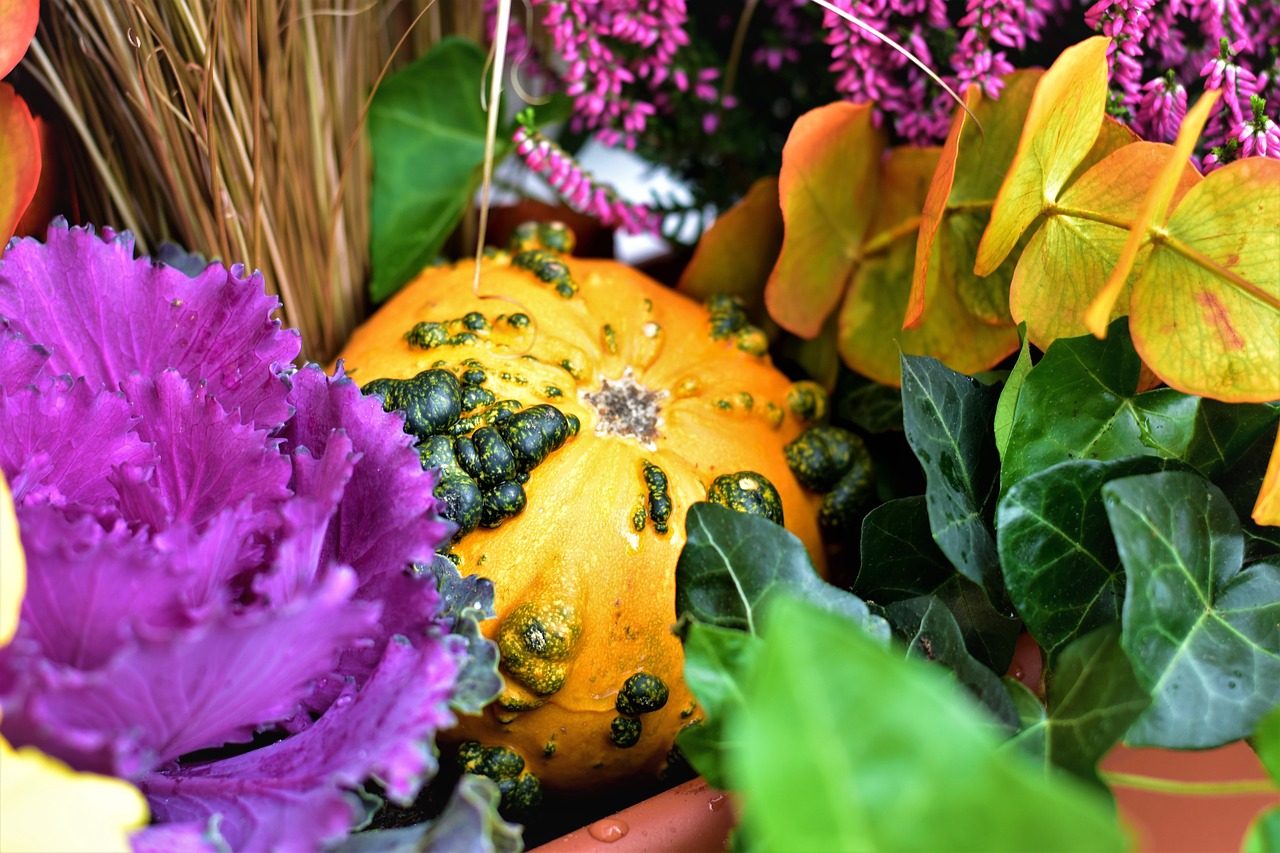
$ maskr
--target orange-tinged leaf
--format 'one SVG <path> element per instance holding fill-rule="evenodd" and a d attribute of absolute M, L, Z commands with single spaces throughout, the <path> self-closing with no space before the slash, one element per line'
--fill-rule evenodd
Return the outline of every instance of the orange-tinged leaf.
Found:
<path fill-rule="evenodd" d="M 67 191 L 67 159 L 63 141 L 49 122 L 37 114 L 33 119 L 40 142 L 40 162 L 37 186 L 30 202 L 15 227 L 15 236 L 33 236 L 43 240 L 49 223 L 54 216 Z"/>
<path fill-rule="evenodd" d="M 1126 226 L 1137 218 L 1149 187 L 1165 166 L 1172 146 L 1139 141 L 1113 152 L 1065 190 L 1023 252 L 1012 281 L 1011 310 L 1015 321 L 1026 322 L 1028 337 L 1042 351 L 1056 339 L 1087 334 L 1083 314 L 1117 262 L 1129 234 Z M 1202 178 L 1188 162 L 1175 188 L 1175 199 L 1180 198 Z M 1128 298 L 1118 300 L 1111 319 L 1128 313 Z"/>
<path fill-rule="evenodd" d="M 1152 226 L 1163 223 L 1184 167 L 1207 120 L 1210 109 L 1221 92 L 1210 90 L 1204 94 L 1185 116 L 1169 158 L 1161 172 L 1149 187 L 1147 195 L 1137 217 L 1132 225 L 1119 259 L 1103 288 L 1098 292 L 1086 313 L 1085 319 L 1087 328 L 1098 338 L 1105 338 L 1113 308 L 1127 284 L 1140 251 L 1149 238 Z"/>
<path fill-rule="evenodd" d="M 796 121 L 784 147 L 779 180 L 780 200 L 785 229 L 781 252 L 766 287 L 765 302 L 771 316 L 782 327 L 807 339 L 817 335 L 828 315 L 835 309 L 854 269 L 873 213 L 879 207 L 878 174 L 885 142 L 883 134 L 873 125 L 871 105 L 838 102 L 809 111 Z"/>
<path fill-rule="evenodd" d="M 1110 40 L 1098 35 L 1064 50 L 1040 80 L 1028 112 L 1014 160 L 996 198 L 990 221 L 978 250 L 975 273 L 982 277 L 999 268 L 1026 230 L 1046 206 L 1053 203 L 1080 162 L 1092 148 L 1105 114 L 1107 79 L 1106 51 Z"/>
<path fill-rule="evenodd" d="M 39 0 L 0 0 L 0 78 L 4 77 L 21 61 L 36 31 L 39 15 Z"/>
<path fill-rule="evenodd" d="M 1150 255 L 1137 273 L 1130 301 L 1130 330 L 1138 354 L 1164 382 L 1177 390 L 1229 402 L 1263 402 L 1280 399 L 1280 161 L 1256 157 L 1239 160 L 1213 172 L 1187 192 L 1154 240 Z"/>
<path fill-rule="evenodd" d="M 1019 347 L 1017 328 L 986 325 L 967 312 L 956 294 L 937 284 L 949 261 L 933 264 L 926 283 L 926 300 L 932 306 L 916 327 L 904 331 L 898 326 L 909 296 L 915 264 L 919 210 L 929 189 L 940 152 L 937 148 L 894 148 L 883 162 L 881 205 L 877 210 L 868 251 L 858 269 L 839 312 L 838 338 L 841 357 L 850 368 L 883 384 L 900 385 L 900 352 L 933 356 L 954 369 L 971 374 L 991 367 Z"/>
<path fill-rule="evenodd" d="M 917 324 L 926 308 L 924 296 L 927 273 L 943 251 L 953 255 L 941 285 L 958 293 L 970 312 L 992 324 L 1009 324 L 1007 300 L 1008 286 L 1014 263 L 990 280 L 982 280 L 972 273 L 977 246 L 990 217 L 991 207 L 1015 154 L 1037 83 L 1044 73 L 1034 68 L 1009 74 L 999 100 L 984 99 L 975 85 L 965 92 L 966 103 L 982 125 L 982 132 L 963 110 L 957 110 L 923 208 L 909 308 L 904 319 L 904 328 Z"/>
<path fill-rule="evenodd" d="M 1280 526 L 1280 433 L 1277 433 L 1275 444 L 1264 477 L 1263 483 L 1252 513 L 1253 521 L 1261 525 Z"/>
<path fill-rule="evenodd" d="M 7 242 L 14 232 L 17 223 L 31 201 L 38 185 L 41 166 L 40 140 L 34 123 L 25 103 L 8 84 L 0 83 L 0 244 Z"/>
<path fill-rule="evenodd" d="M 783 230 L 777 178 L 771 176 L 756 180 L 742 199 L 718 217 L 699 242 L 677 285 L 678 290 L 696 299 L 704 300 L 715 294 L 727 294 L 739 297 L 753 315 L 762 305 L 764 287 L 781 250 Z"/>

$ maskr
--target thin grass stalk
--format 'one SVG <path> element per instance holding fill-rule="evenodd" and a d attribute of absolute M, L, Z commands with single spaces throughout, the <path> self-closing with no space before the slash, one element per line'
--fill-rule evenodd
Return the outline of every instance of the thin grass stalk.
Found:
<path fill-rule="evenodd" d="M 73 158 L 83 219 L 134 231 L 140 251 L 153 252 L 166 240 L 210 257 L 260 270 L 283 303 L 282 320 L 303 332 L 305 358 L 328 362 L 367 311 L 369 152 L 362 130 L 367 99 L 409 21 L 425 10 L 432 19 L 431 33 L 415 29 L 411 43 L 424 50 L 448 32 L 480 36 L 481 3 L 454 2 L 435 10 L 432 0 L 84 0 L 49 0 L 28 66 L 64 113 L 85 156 Z M 396 61 L 407 61 L 417 50 L 406 50 Z"/>

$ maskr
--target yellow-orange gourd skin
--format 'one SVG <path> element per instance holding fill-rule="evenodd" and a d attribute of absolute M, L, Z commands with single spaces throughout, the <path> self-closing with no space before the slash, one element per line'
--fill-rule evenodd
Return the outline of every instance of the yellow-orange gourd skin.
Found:
<path fill-rule="evenodd" d="M 577 634 L 568 658 L 558 663 L 564 686 L 541 697 L 504 668 L 507 692 L 480 717 L 465 717 L 450 738 L 513 747 L 549 793 L 603 789 L 620 782 L 657 779 L 679 730 L 702 716 L 682 678 L 683 650 L 673 631 L 676 562 L 686 539 L 683 520 L 690 504 L 707 499 L 707 487 L 717 476 L 748 469 L 768 477 L 782 498 L 786 527 L 801 539 L 821 570 L 823 555 L 817 519 L 818 496 L 801 488 L 787 467 L 782 448 L 807 425 L 788 409 L 789 380 L 763 356 L 740 350 L 732 337 L 713 340 L 707 308 L 617 262 L 564 258 L 578 292 L 568 299 L 528 270 L 510 266 L 511 255 L 499 251 L 483 261 L 479 297 L 472 293 L 473 263 L 428 268 L 355 332 L 341 356 L 349 376 L 362 385 L 379 378 L 406 379 L 433 367 L 462 372 L 462 362 L 474 358 L 488 374 L 483 388 L 528 406 L 546 402 L 579 419 L 581 430 L 532 471 L 525 486 L 528 502 L 523 512 L 491 530 L 482 526 L 453 545 L 463 575 L 482 574 L 495 584 L 497 618 L 484 622 L 485 635 L 495 639 L 505 618 L 519 607 L 562 615 Z M 598 414 L 583 396 L 627 374 L 645 388 L 661 393 L 659 435 L 648 448 L 634 436 L 597 435 Z M 626 678 L 641 671 L 658 676 L 671 691 L 664 708 L 641 715 L 641 738 L 630 748 L 616 747 L 609 736 L 617 695 Z M 471 312 L 482 312 L 493 328 L 473 344 L 411 347 L 404 336 L 419 321 L 453 321 Z M 644 505 L 646 460 L 666 473 L 673 509 L 667 534 L 659 534 L 650 519 L 637 531 L 636 510 Z M 521 312 L 533 321 L 519 330 L 502 319 Z M 503 709 L 523 702 L 544 704 L 529 711 Z"/>

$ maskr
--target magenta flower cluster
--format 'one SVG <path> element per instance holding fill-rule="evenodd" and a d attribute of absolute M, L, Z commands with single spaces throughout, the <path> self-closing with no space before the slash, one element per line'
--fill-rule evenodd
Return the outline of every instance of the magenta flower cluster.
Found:
<path fill-rule="evenodd" d="M 316 849 L 343 838 L 365 814 L 359 789 L 375 776 L 393 800 L 408 803 L 435 769 L 434 734 L 454 721 L 448 704 L 466 645 L 441 629 L 436 583 L 412 569 L 452 535 L 402 422 L 340 373 L 331 378 L 314 365 L 294 370 L 300 340 L 270 318 L 279 302 L 265 294 L 261 277 L 214 264 L 195 277 L 134 255 L 132 238 L 58 223 L 49 228 L 47 243 L 15 239 L 0 260 L 0 468 L 13 487 L 21 539 L 28 559 L 28 588 L 16 637 L 0 653 L 0 730 L 15 746 L 34 745 L 75 768 L 128 778 L 147 795 L 155 823 L 133 838 L 138 850 Z"/>
<path fill-rule="evenodd" d="M 1277 82 L 1277 54 L 1280 50 L 1280 4 L 1274 0 L 1162 0 L 1101 0 L 1089 8 L 1084 18 L 1090 26 L 1113 39 L 1110 55 L 1112 113 L 1129 122 L 1142 137 L 1156 141 L 1171 142 L 1186 110 L 1189 87 L 1222 92 L 1205 134 L 1206 145 L 1212 149 L 1203 162 L 1209 168 L 1243 156 L 1280 157 L 1280 135 L 1267 113 L 1267 105 L 1280 106 L 1280 86 Z"/>
<path fill-rule="evenodd" d="M 530 0 L 531 7 L 544 9 L 540 22 L 550 35 L 563 91 L 573 98 L 573 129 L 592 132 L 604 145 L 632 149 L 652 118 L 673 107 L 672 92 L 690 93 L 710 106 L 704 115 L 704 126 L 708 134 L 715 129 L 716 111 L 710 107 L 720 105 L 721 99 L 716 83 L 720 73 L 718 68 L 691 65 L 686 55 L 688 13 L 685 0 Z M 484 0 L 491 31 L 496 24 L 496 0 Z M 523 36 L 517 36 L 518 51 L 512 59 L 525 55 Z"/>
<path fill-rule="evenodd" d="M 604 225 L 621 227 L 626 233 L 658 233 L 662 220 L 662 215 L 642 204 L 629 202 L 621 198 L 612 186 L 599 182 L 579 165 L 571 155 L 538 131 L 522 125 L 517 130 L 513 138 L 517 153 L 534 173 L 541 175 L 570 208 L 595 218 Z"/>

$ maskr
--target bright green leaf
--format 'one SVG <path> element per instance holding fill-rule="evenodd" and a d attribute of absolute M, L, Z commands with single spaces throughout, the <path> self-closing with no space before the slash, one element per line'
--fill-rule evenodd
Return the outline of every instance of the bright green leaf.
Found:
<path fill-rule="evenodd" d="M 892 655 L 846 619 L 780 596 L 773 611 L 763 650 L 747 684 L 745 712 L 729 722 L 733 741 L 750 746 L 731 752 L 729 768 L 742 802 L 741 819 L 747 836 L 763 850 L 1122 850 L 1126 843 L 1104 799 L 1069 779 L 1048 779 L 1020 756 L 1000 749 L 989 722 L 940 669 Z"/>
<path fill-rule="evenodd" d="M 1029 343 L 1024 326 L 1020 326 L 1019 333 L 1022 338 L 1022 343 L 1018 357 L 1001 391 L 994 417 L 994 431 L 997 450 L 1000 457 L 1004 458 L 1012 429 L 1018 398 L 1023 383 L 1032 366 Z"/>
<path fill-rule="evenodd" d="M 1054 658 L 1061 647 L 1098 627 L 1119 620 L 1126 579 L 1110 529 L 1101 491 L 1106 482 L 1123 477 L 1161 471 L 1176 463 L 1152 456 L 1132 456 L 1115 460 L 1071 459 L 1019 480 L 999 501 L 996 520 L 998 546 L 1009 596 L 1038 644 Z"/>
<path fill-rule="evenodd" d="M 1078 638 L 1063 650 L 1052 670 L 1048 685 L 1047 712 L 1039 721 L 1023 729 L 1014 741 L 1042 760 L 1047 768 L 1061 768 L 1088 782 L 1098 782 L 1097 764 L 1149 704 L 1150 698 L 1137 682 L 1132 667 L 1121 646 L 1119 624 L 1111 624 Z"/>
<path fill-rule="evenodd" d="M 757 634 L 761 629 L 762 606 L 768 598 L 784 590 L 823 608 L 840 613 L 882 637 L 889 631 L 880 618 L 872 616 L 863 600 L 822 580 L 814 569 L 803 544 L 791 532 L 765 518 L 739 512 L 711 503 L 694 503 L 686 515 L 687 538 L 676 567 L 676 614 L 681 617 Z"/>
<path fill-rule="evenodd" d="M 1247 832 L 1242 848 L 1242 853 L 1280 853 L 1280 805 L 1260 813 L 1251 824 Z"/>
<path fill-rule="evenodd" d="M 853 271 L 877 203 L 880 160 L 885 144 L 883 133 L 874 125 L 872 105 L 837 102 L 807 112 L 795 121 L 784 147 L 778 187 L 785 229 L 781 252 L 766 287 L 765 301 L 772 318 L 785 329 L 803 337 L 814 337 L 839 302 Z"/>
<path fill-rule="evenodd" d="M 691 765 L 713 786 L 723 788 L 732 782 L 725 776 L 724 763 L 729 750 L 744 748 L 741 744 L 726 743 L 726 721 L 742 714 L 744 710 L 743 680 L 754 664 L 762 644 L 759 637 L 745 632 L 694 621 L 685 627 L 683 635 L 685 681 L 706 716 L 701 723 L 684 728 L 677 737 L 677 744 Z"/>
<path fill-rule="evenodd" d="M 1183 748 L 1211 748 L 1249 735 L 1262 715 L 1280 703 L 1280 563 L 1256 563 L 1242 570 L 1244 539 L 1237 516 L 1219 489 L 1193 473 L 1167 472 L 1113 481 L 1102 488 L 1107 511 L 1126 572 L 1127 588 L 1123 612 L 1124 646 L 1142 686 L 1152 694 L 1152 705 L 1136 722 L 1125 739 L 1131 744 Z"/>
<path fill-rule="evenodd" d="M 410 65 L 386 79 L 375 94 L 368 116 L 373 165 L 370 238 L 371 270 L 370 295 L 374 302 L 382 302 L 437 257 L 480 184 L 485 145 L 485 115 L 480 99 L 485 60 L 484 52 L 472 41 L 462 38 L 446 38 Z M 500 132 L 494 159 L 501 160 L 511 148 L 509 139 Z M 565 104 L 563 99 L 538 112 L 540 120 L 547 120 Z"/>
<path fill-rule="evenodd" d="M 1280 784 L 1280 704 L 1265 714 L 1256 725 L 1253 732 L 1253 746 L 1260 760 L 1274 781 Z"/>
<path fill-rule="evenodd" d="M 992 425 L 999 391 L 946 368 L 934 359 L 903 355 L 902 362 L 905 436 L 925 472 L 928 513 L 934 541 L 963 575 L 992 593 L 1003 588 L 992 521 L 995 509 L 999 468 Z"/>
<path fill-rule="evenodd" d="M 996 197 L 990 220 L 979 246 L 974 270 L 977 275 L 986 276 L 998 269 L 1038 215 L 1055 202 L 1067 181 L 1092 147 L 1104 120 L 1107 91 L 1107 69 L 1106 54 L 1110 39 L 1098 35 L 1064 50 L 1038 82 L 1022 131 L 1017 152 Z"/>

